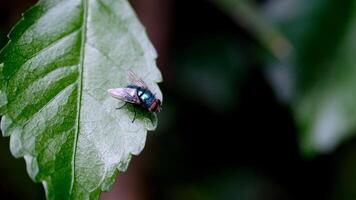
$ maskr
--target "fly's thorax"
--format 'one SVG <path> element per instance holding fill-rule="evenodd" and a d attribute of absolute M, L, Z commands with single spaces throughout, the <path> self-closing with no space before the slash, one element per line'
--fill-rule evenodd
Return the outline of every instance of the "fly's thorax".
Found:
<path fill-rule="evenodd" d="M 146 107 L 144 108 L 149 109 L 154 102 L 156 98 L 155 97 L 152 93 L 152 92 L 146 89 L 141 88 L 137 90 L 137 93 L 142 103 L 143 107 Z"/>

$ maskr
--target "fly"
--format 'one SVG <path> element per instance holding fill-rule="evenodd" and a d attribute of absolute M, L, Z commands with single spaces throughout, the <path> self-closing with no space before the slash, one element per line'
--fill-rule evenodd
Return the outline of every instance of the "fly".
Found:
<path fill-rule="evenodd" d="M 119 108 L 118 109 L 122 108 L 123 107 L 128 103 L 134 105 L 134 117 L 132 121 L 132 123 L 134 122 L 136 118 L 136 114 L 135 105 L 139 106 L 152 113 L 159 112 L 160 112 L 162 108 L 161 105 L 161 100 L 157 98 L 156 97 L 148 88 L 148 87 L 145 82 L 141 79 L 137 77 L 135 73 L 129 70 L 128 74 L 131 84 L 123 88 L 117 88 L 109 89 L 108 91 L 109 95 L 117 99 L 121 100 L 125 102 L 125 104 Z"/>

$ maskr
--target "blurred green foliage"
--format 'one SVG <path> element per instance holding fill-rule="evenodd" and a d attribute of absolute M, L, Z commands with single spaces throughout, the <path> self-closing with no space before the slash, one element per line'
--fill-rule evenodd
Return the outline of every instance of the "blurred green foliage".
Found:
<path fill-rule="evenodd" d="M 356 44 L 355 36 L 356 32 L 356 0 L 346 0 L 342 2 L 335 0 L 316 0 L 311 2 L 306 0 L 267 1 L 264 5 L 256 6 L 253 1 L 241 0 L 215 0 L 215 3 L 225 10 L 235 21 L 253 34 L 277 59 L 273 61 L 267 60 L 264 65 L 266 73 L 282 102 L 286 103 L 292 107 L 299 132 L 300 148 L 305 155 L 311 156 L 316 154 L 329 152 L 335 149 L 337 145 L 355 132 L 356 124 L 356 85 L 355 81 L 356 73 L 356 63 L 354 59 Z"/>
<path fill-rule="evenodd" d="M 311 1 L 303 0 L 299 1 L 288 1 L 282 11 L 277 2 L 273 2 L 265 8 L 267 18 L 278 26 L 294 47 L 291 55 L 280 63 L 272 67 L 277 67 L 270 73 L 272 80 L 276 77 L 272 75 L 280 70 L 289 73 L 288 77 L 292 77 L 289 83 L 289 95 L 286 100 L 292 108 L 300 133 L 300 146 L 305 155 L 312 155 L 329 152 L 335 149 L 338 144 L 355 132 L 356 110 L 356 84 L 355 80 L 356 74 L 356 63 L 353 55 L 356 49 L 355 30 L 356 32 L 356 0 L 347 0 L 342 2 L 333 0 L 321 0 Z M 276 86 L 276 92 L 282 92 Z"/>
<path fill-rule="evenodd" d="M 246 46 L 239 44 L 238 40 L 230 35 L 217 34 L 215 35 L 207 35 L 193 42 L 181 52 L 177 58 L 177 64 L 179 68 L 176 75 L 178 80 L 177 82 L 180 92 L 196 100 L 200 101 L 208 107 L 218 112 L 227 112 L 235 107 L 236 107 L 240 90 L 239 86 L 241 86 L 245 79 L 247 71 L 246 69 L 249 61 L 248 56 L 249 53 Z"/>

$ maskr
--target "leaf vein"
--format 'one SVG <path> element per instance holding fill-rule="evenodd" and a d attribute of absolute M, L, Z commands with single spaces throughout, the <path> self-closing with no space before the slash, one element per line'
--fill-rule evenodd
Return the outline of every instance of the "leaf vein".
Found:
<path fill-rule="evenodd" d="M 32 80 L 31 81 L 26 83 L 27 87 L 21 88 L 17 91 L 17 95 L 11 98 L 15 99 L 19 96 L 20 96 L 22 92 L 26 91 L 31 85 L 32 84 L 35 82 L 42 80 L 40 79 L 45 79 L 49 74 L 55 71 L 60 69 L 67 68 L 75 67 L 77 65 L 73 65 L 69 66 L 61 66 L 45 72 L 46 73 L 41 74 L 36 77 L 32 78 Z M 17 80 L 17 85 L 20 85 L 18 81 Z"/>
<path fill-rule="evenodd" d="M 82 29 L 81 42 L 80 62 L 79 71 L 78 92 L 77 108 L 76 125 L 76 132 L 74 138 L 73 152 L 71 164 L 72 166 L 72 176 L 69 194 L 72 194 L 74 188 L 75 178 L 75 160 L 77 148 L 78 139 L 80 131 L 80 116 L 81 106 L 83 83 L 83 74 L 85 50 L 86 35 L 87 29 L 87 17 L 88 7 L 89 5 L 88 0 L 83 0 L 83 19 L 81 29 Z"/>
<path fill-rule="evenodd" d="M 32 119 L 44 109 L 52 102 L 61 94 L 68 88 L 71 86 L 72 86 L 76 83 L 74 82 L 70 84 L 65 87 L 61 90 L 55 95 L 45 104 L 40 108 L 31 116 L 29 118 L 23 125 L 23 128 L 29 123 L 31 119 Z"/>
<path fill-rule="evenodd" d="M 15 77 L 20 70 L 21 67 L 34 58 L 44 52 L 52 47 L 64 39 L 74 34 L 80 30 L 80 28 L 74 30 L 73 31 L 66 34 L 57 39 L 58 40 L 53 41 L 48 45 L 37 51 L 32 55 L 30 57 L 26 58 L 27 61 L 21 64 L 21 66 L 17 69 L 16 70 L 8 80 L 10 81 L 13 78 L 11 77 Z"/>
<path fill-rule="evenodd" d="M 118 67 L 121 66 L 117 63 L 106 54 L 107 53 L 101 52 L 103 51 L 97 48 L 97 47 L 92 44 L 88 42 L 87 44 L 98 52 L 102 55 L 108 60 L 112 62 L 114 65 L 114 66 Z"/>
<path fill-rule="evenodd" d="M 82 28 L 80 27 L 76 29 L 74 29 L 74 30 L 63 35 L 57 39 L 53 41 L 48 45 L 40 49 L 32 55 L 31 56 L 26 59 L 29 60 L 30 60 L 37 56 L 41 53 L 44 52 L 58 43 L 65 39 L 73 34 L 74 34 L 80 30 Z"/>
<path fill-rule="evenodd" d="M 138 46 L 140 49 L 140 53 L 144 55 L 145 55 L 144 47 L 143 47 L 141 43 L 138 39 L 138 38 L 134 36 L 131 29 L 124 23 L 122 24 L 121 24 L 125 29 L 130 37 L 135 43 L 131 43 L 134 45 Z M 122 17 L 116 14 L 117 13 L 113 11 L 111 7 L 105 4 L 102 0 L 98 0 L 98 3 L 102 5 L 101 6 L 108 11 L 113 14 L 113 16 L 117 17 L 118 18 L 122 18 Z M 146 56 L 144 56 L 146 62 L 148 62 Z"/>

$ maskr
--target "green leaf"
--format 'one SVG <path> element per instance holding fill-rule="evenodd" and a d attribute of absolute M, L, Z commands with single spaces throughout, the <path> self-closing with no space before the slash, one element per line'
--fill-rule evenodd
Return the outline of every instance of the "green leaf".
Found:
<path fill-rule="evenodd" d="M 0 100 L 1 112 L 3 116 L 1 127 L 4 136 L 10 136 L 10 150 L 15 157 L 24 157 L 29 175 L 34 181 L 43 183 L 48 199 L 98 199 L 100 192 L 109 190 L 118 174 L 118 170 L 122 171 L 126 169 L 132 154 L 137 156 L 144 147 L 147 131 L 155 128 L 157 120 L 153 124 L 145 111 L 140 111 L 137 120 L 132 124 L 133 113 L 128 109 L 115 110 L 122 103 L 106 94 L 108 88 L 125 87 L 128 83 L 126 71 L 130 69 L 142 77 L 159 99 L 163 97 L 156 83 L 161 81 L 161 75 L 155 64 L 156 53 L 128 2 L 124 0 L 41 0 L 25 14 L 9 35 L 10 40 L 0 55 L 1 70 L 0 81 L 1 85 Z"/>
<path fill-rule="evenodd" d="M 290 1 L 290 4 L 284 4 L 284 10 L 293 10 L 293 12 L 279 12 L 278 5 L 270 5 L 268 13 L 281 28 L 295 48 L 294 54 L 288 59 L 272 68 L 270 72 L 277 93 L 287 102 L 291 105 L 300 131 L 300 146 L 305 155 L 313 156 L 317 153 L 326 153 L 332 151 L 343 141 L 356 131 L 356 63 L 353 58 L 356 50 L 356 42 L 355 38 L 356 30 L 356 0 L 348 0 L 341 3 L 336 0 L 318 0 L 312 2 L 305 0 L 302 1 Z M 289 81 L 283 81 L 282 76 Z"/>

